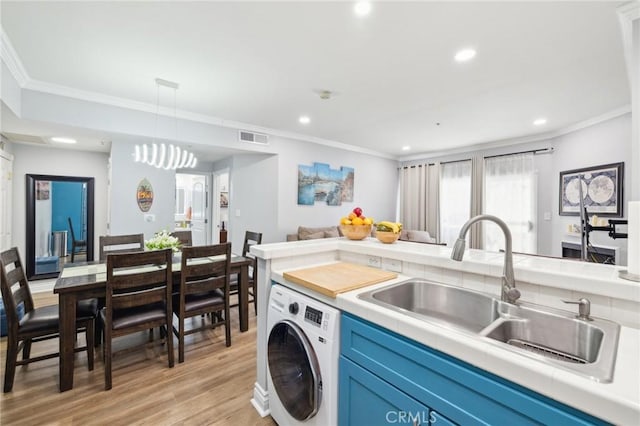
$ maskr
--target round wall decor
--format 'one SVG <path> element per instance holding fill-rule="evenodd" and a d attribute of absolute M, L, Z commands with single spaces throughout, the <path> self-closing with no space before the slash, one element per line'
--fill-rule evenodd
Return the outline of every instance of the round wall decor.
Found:
<path fill-rule="evenodd" d="M 153 204 L 153 189 L 151 184 L 146 177 L 139 182 L 136 193 L 136 198 L 138 206 L 142 212 L 148 212 Z"/>

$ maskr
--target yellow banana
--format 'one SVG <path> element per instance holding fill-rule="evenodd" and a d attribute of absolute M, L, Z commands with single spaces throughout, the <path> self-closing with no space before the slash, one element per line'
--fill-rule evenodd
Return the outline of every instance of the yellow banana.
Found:
<path fill-rule="evenodd" d="M 402 225 L 399 223 L 392 222 L 388 221 L 381 221 L 376 224 L 378 230 L 382 231 L 385 230 L 389 230 L 393 232 L 394 233 L 398 233 L 402 230 Z"/>

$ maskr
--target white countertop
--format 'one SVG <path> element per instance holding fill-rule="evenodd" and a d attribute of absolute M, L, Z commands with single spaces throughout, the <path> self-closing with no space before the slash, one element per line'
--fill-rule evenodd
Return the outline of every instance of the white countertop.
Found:
<path fill-rule="evenodd" d="M 501 276 L 504 254 L 468 249 L 462 262 L 454 262 L 449 257 L 452 249 L 446 247 L 397 242 L 391 245 L 381 244 L 377 240 L 355 241 L 335 238 L 294 243 L 281 243 L 258 246 L 253 252 L 264 259 L 282 259 L 270 270 L 272 279 L 342 310 L 353 314 L 487 371 L 604 420 L 621 425 L 640 425 L 640 329 L 621 326 L 613 383 L 599 383 L 571 372 L 510 351 L 480 337 L 450 330 L 359 299 L 357 294 L 410 278 L 401 274 L 397 279 L 341 294 L 334 300 L 283 279 L 284 271 L 342 260 L 347 252 L 392 258 L 492 276 Z M 618 278 L 619 267 L 531 256 L 515 255 L 514 262 L 516 281 L 549 282 L 550 286 L 569 289 L 589 287 L 590 292 L 630 299 L 635 302 L 640 301 L 640 285 Z"/>
<path fill-rule="evenodd" d="M 402 261 L 427 264 L 432 266 L 491 276 L 501 276 L 504 262 L 504 253 L 470 249 L 466 250 L 462 262 L 450 260 L 451 248 L 445 246 L 414 243 L 399 241 L 393 244 L 384 244 L 373 238 L 357 241 L 353 241 L 343 238 L 326 238 L 324 239 L 268 244 L 252 247 L 250 252 L 261 258 L 270 260 L 316 254 L 322 252 L 353 253 L 397 259 Z M 523 255 L 513 255 L 515 282 L 533 282 L 542 285 L 569 290 L 586 290 L 590 293 L 640 303 L 640 283 L 619 278 L 618 272 L 626 268 L 615 265 L 604 265 L 557 258 Z"/>

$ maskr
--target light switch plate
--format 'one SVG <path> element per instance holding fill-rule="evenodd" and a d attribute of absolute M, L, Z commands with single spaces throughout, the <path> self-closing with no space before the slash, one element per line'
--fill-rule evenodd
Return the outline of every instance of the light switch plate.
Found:
<path fill-rule="evenodd" d="M 551 213 L 549 212 L 544 212 L 543 217 L 545 221 L 550 221 L 551 219 Z"/>
<path fill-rule="evenodd" d="M 376 256 L 369 256 L 367 261 L 367 265 L 371 267 L 381 268 L 381 258 Z"/>
<path fill-rule="evenodd" d="M 395 272 L 401 273 L 402 271 L 402 261 L 401 261 L 397 259 L 390 259 L 386 258 L 382 260 L 382 269 Z"/>

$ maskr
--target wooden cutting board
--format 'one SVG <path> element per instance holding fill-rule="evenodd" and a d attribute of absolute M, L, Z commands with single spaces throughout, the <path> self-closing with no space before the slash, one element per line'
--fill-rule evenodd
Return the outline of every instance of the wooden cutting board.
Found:
<path fill-rule="evenodd" d="M 337 294 L 396 278 L 398 273 L 383 270 L 366 266 L 342 262 L 332 264 L 319 266 L 286 272 L 283 275 L 285 279 L 330 297 L 335 298 Z"/>

